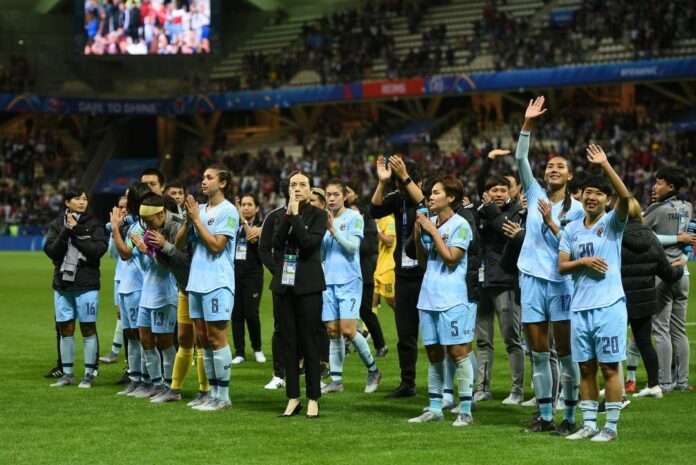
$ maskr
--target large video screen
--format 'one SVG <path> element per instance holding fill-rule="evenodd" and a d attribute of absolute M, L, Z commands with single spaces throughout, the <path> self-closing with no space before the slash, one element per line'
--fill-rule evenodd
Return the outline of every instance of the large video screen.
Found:
<path fill-rule="evenodd" d="M 186 55 L 211 53 L 211 0 L 84 0 L 84 10 L 76 13 L 84 19 L 84 43 L 83 54 L 90 55 Z"/>

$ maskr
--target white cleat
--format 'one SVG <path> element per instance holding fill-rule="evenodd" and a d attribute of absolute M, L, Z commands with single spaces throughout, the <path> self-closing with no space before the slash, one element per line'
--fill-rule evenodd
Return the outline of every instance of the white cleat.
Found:
<path fill-rule="evenodd" d="M 565 437 L 568 440 L 579 440 L 591 438 L 595 437 L 599 432 L 595 429 L 593 429 L 587 426 L 583 427 L 574 433 Z"/>
<path fill-rule="evenodd" d="M 125 389 L 116 393 L 117 396 L 127 396 L 136 390 L 140 385 L 140 383 L 138 382 L 131 381 L 126 387 Z"/>
<path fill-rule="evenodd" d="M 663 398 L 663 393 L 661 387 L 657 385 L 653 387 L 646 387 L 633 395 L 634 398 L 647 397 Z"/>
<path fill-rule="evenodd" d="M 382 372 L 378 369 L 373 371 L 368 371 L 367 380 L 366 385 L 364 391 L 366 393 L 374 393 L 378 388 L 380 382 L 382 378 Z"/>
<path fill-rule="evenodd" d="M 265 363 L 267 360 L 263 352 L 261 351 L 257 351 L 259 352 L 254 352 L 255 359 L 257 363 Z"/>
<path fill-rule="evenodd" d="M 275 390 L 283 388 L 285 386 L 285 382 L 283 378 L 280 378 L 276 376 L 273 376 L 271 380 L 263 387 L 266 389 L 271 390 Z"/>
<path fill-rule="evenodd" d="M 74 376 L 70 375 L 63 375 L 62 377 L 58 378 L 58 380 L 54 383 L 50 384 L 50 387 L 61 387 L 71 385 L 75 385 L 76 383 Z"/>
<path fill-rule="evenodd" d="M 199 411 L 216 411 L 223 410 L 231 408 L 232 405 L 230 401 L 223 400 L 215 398 L 211 400 L 211 401 L 201 405 L 195 409 Z"/>
<path fill-rule="evenodd" d="M 209 391 L 203 392 L 199 391 L 199 392 L 196 398 L 187 403 L 188 408 L 189 407 L 196 407 L 208 401 L 208 400 L 211 396 Z"/>
<path fill-rule="evenodd" d="M 418 424 L 430 422 L 435 421 L 442 421 L 444 418 L 442 412 L 436 413 L 429 409 L 417 417 L 412 418 L 408 420 L 409 423 Z"/>
<path fill-rule="evenodd" d="M 523 401 L 524 400 L 522 395 L 511 393 L 508 397 L 503 400 L 502 403 L 504 405 L 520 405 Z"/>
<path fill-rule="evenodd" d="M 231 362 L 233 366 L 234 365 L 237 365 L 242 363 L 245 362 L 245 357 L 238 355 L 233 358 Z"/>
<path fill-rule="evenodd" d="M 532 398 L 528 400 L 523 402 L 520 404 L 522 407 L 533 408 L 537 407 L 536 397 L 533 397 Z"/>
<path fill-rule="evenodd" d="M 452 426 L 457 427 L 463 427 L 471 425 L 473 422 L 473 418 L 469 415 L 465 413 L 459 413 L 456 420 L 452 423 Z"/>
<path fill-rule="evenodd" d="M 616 440 L 618 436 L 617 432 L 605 427 L 596 435 L 590 440 L 593 442 L 608 442 Z"/>

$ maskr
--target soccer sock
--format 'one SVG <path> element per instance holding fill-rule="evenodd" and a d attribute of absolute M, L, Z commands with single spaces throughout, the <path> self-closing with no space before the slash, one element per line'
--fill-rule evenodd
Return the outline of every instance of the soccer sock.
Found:
<path fill-rule="evenodd" d="M 606 420 L 605 427 L 614 431 L 617 431 L 618 422 L 621 410 L 622 402 L 606 402 Z"/>
<path fill-rule="evenodd" d="M 153 385 L 157 386 L 162 385 L 162 375 L 161 362 L 159 354 L 157 349 L 142 350 L 145 358 L 150 379 Z"/>
<path fill-rule="evenodd" d="M 85 365 L 85 375 L 93 375 L 95 370 L 97 366 L 98 350 L 98 346 L 97 335 L 95 334 L 91 336 L 83 337 L 84 367 Z"/>
<path fill-rule="evenodd" d="M 460 414 L 464 414 L 471 415 L 472 392 L 473 388 L 474 374 L 472 365 L 468 357 L 456 362 L 456 370 L 460 403 Z"/>
<path fill-rule="evenodd" d="M 137 339 L 128 339 L 128 357 L 129 375 L 132 382 L 140 382 L 142 377 L 142 352 L 141 354 L 142 348 L 140 341 Z"/>
<path fill-rule="evenodd" d="M 214 365 L 217 381 L 217 398 L 223 401 L 230 401 L 229 394 L 229 385 L 232 355 L 229 345 L 228 345 L 220 349 L 213 351 Z"/>
<path fill-rule="evenodd" d="M 444 362 L 439 362 L 435 363 L 431 362 L 428 368 L 428 379 L 429 403 L 429 410 L 436 412 L 441 412 L 442 410 L 443 387 L 444 373 Z"/>
<path fill-rule="evenodd" d="M 204 348 L 203 351 L 203 362 L 206 375 L 210 385 L 210 392 L 213 397 L 217 397 L 217 383 L 214 360 L 213 349 L 211 348 Z"/>
<path fill-rule="evenodd" d="M 163 375 L 164 381 L 167 385 L 171 385 L 172 381 L 172 373 L 177 351 L 173 345 L 163 350 L 162 351 L 162 359 Z"/>
<path fill-rule="evenodd" d="M 583 425 L 592 429 L 595 430 L 597 429 L 597 414 L 599 402 L 592 400 L 581 400 L 580 403 L 580 408 L 583 414 Z"/>
<path fill-rule="evenodd" d="M 73 376 L 73 370 L 75 351 L 75 339 L 73 335 L 69 337 L 61 337 L 60 342 L 60 351 L 62 366 L 63 371 L 66 376 Z"/>
<path fill-rule="evenodd" d="M 176 391 L 180 390 L 185 380 L 193 360 L 193 348 L 184 348 L 181 345 L 176 353 L 173 369 L 172 378 L 171 389 Z"/>
<path fill-rule="evenodd" d="M 197 349 L 197 357 L 196 359 L 198 380 L 199 384 L 199 392 L 209 392 L 211 388 L 206 374 L 204 363 L 203 350 L 201 349 Z"/>
<path fill-rule="evenodd" d="M 356 351 L 359 355 L 364 364 L 368 369 L 368 371 L 377 371 L 377 366 L 373 356 L 370 351 L 368 343 L 364 336 L 360 333 L 356 331 L 356 335 L 352 338 L 351 342 Z"/>
<path fill-rule="evenodd" d="M 456 367 L 452 357 L 446 353 L 444 363 L 443 396 L 443 403 L 448 402 L 449 404 L 454 405 L 453 387 L 454 383 L 454 378 L 456 375 Z"/>
<path fill-rule="evenodd" d="M 141 349 L 141 366 L 142 380 L 145 384 L 150 385 L 152 384 L 152 380 L 151 380 L 149 371 L 147 367 L 147 361 L 144 349 L 142 349 L 142 343 L 140 343 Z"/>
<path fill-rule="evenodd" d="M 636 381 L 636 374 L 637 368 L 640 358 L 640 353 L 637 345 L 634 340 L 629 340 L 627 351 L 627 357 L 626 361 L 627 365 L 627 381 Z"/>
<path fill-rule="evenodd" d="M 468 358 L 472 366 L 473 374 L 472 384 L 476 382 L 476 378 L 478 371 L 478 361 L 475 353 L 474 350 L 473 350 L 468 353 Z"/>
<path fill-rule="evenodd" d="M 565 405 L 564 414 L 564 418 L 570 422 L 575 424 L 575 416 L 579 387 L 580 376 L 579 365 L 573 361 L 571 355 L 567 355 L 559 358 L 562 372 L 561 379 L 561 384 Z"/>
<path fill-rule="evenodd" d="M 117 355 L 119 354 L 124 342 L 123 337 L 123 332 L 120 318 L 117 322 L 112 343 L 111 352 Z"/>
<path fill-rule="evenodd" d="M 550 364 L 550 352 L 540 352 L 532 351 L 533 367 L 533 379 L 535 395 L 539 408 L 541 418 L 546 421 L 551 421 L 553 417 L 552 380 L 552 376 Z"/>
<path fill-rule="evenodd" d="M 343 336 L 335 339 L 330 339 L 329 362 L 332 381 L 342 382 L 342 374 L 345 355 L 345 346 Z"/>

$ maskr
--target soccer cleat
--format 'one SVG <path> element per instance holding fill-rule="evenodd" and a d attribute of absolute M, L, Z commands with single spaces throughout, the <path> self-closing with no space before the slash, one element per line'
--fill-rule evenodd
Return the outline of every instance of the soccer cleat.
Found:
<path fill-rule="evenodd" d="M 576 429 L 576 425 L 565 418 L 554 430 L 550 432 L 550 436 L 564 436 L 562 437 L 568 436 L 574 433 Z"/>
<path fill-rule="evenodd" d="M 285 385 L 284 379 L 276 376 L 274 375 L 270 381 L 264 387 L 265 389 L 272 390 L 283 388 Z"/>
<path fill-rule="evenodd" d="M 567 436 L 566 437 L 567 440 L 580 440 L 589 438 L 593 438 L 595 436 L 599 433 L 596 429 L 593 429 L 587 426 L 585 426 L 574 433 Z"/>
<path fill-rule="evenodd" d="M 139 387 L 140 383 L 138 382 L 132 382 L 127 385 L 125 389 L 116 393 L 117 396 L 126 396 L 133 392 Z"/>
<path fill-rule="evenodd" d="M 646 387 L 633 395 L 634 398 L 649 397 L 662 398 L 663 396 L 662 390 L 659 385 L 656 385 L 652 387 Z"/>
<path fill-rule="evenodd" d="M 267 360 L 263 352 L 261 351 L 258 351 L 254 352 L 255 359 L 257 363 L 265 363 Z"/>
<path fill-rule="evenodd" d="M 332 382 L 328 384 L 323 388 L 321 389 L 321 393 L 339 393 L 344 391 L 344 387 L 343 386 L 342 381 L 332 381 Z"/>
<path fill-rule="evenodd" d="M 507 398 L 502 401 L 503 406 L 504 405 L 519 405 L 524 401 L 523 396 L 519 394 L 511 393 Z"/>
<path fill-rule="evenodd" d="M 321 367 L 320 378 L 327 378 L 330 376 L 330 372 L 329 365 L 324 363 L 321 363 Z"/>
<path fill-rule="evenodd" d="M 64 373 L 61 366 L 57 366 L 53 368 L 43 376 L 46 379 L 56 378 L 56 379 L 60 378 L 64 376 Z"/>
<path fill-rule="evenodd" d="M 117 382 L 114 384 L 119 385 L 129 384 L 131 382 L 129 374 L 127 369 L 124 369 L 121 376 Z"/>
<path fill-rule="evenodd" d="M 428 409 L 423 413 L 417 417 L 412 418 L 407 421 L 410 423 L 417 424 L 430 422 L 435 421 L 441 421 L 445 418 L 441 411 L 438 414 L 430 409 Z"/>
<path fill-rule="evenodd" d="M 401 398 L 412 397 L 416 396 L 417 392 L 416 388 L 412 385 L 408 385 L 402 382 L 395 390 L 385 396 L 385 398 Z"/>
<path fill-rule="evenodd" d="M 236 355 L 231 361 L 232 365 L 237 365 L 242 363 L 245 361 L 245 357 L 240 355 Z"/>
<path fill-rule="evenodd" d="M 690 392 L 694 391 L 695 387 L 691 385 L 687 384 L 676 384 L 673 386 L 673 390 L 676 391 L 686 392 Z"/>
<path fill-rule="evenodd" d="M 151 399 L 156 397 L 167 392 L 167 388 L 162 384 L 157 384 L 159 385 L 154 385 L 150 391 L 149 396 Z"/>
<path fill-rule="evenodd" d="M 544 420 L 540 417 L 532 423 L 529 427 L 522 430 L 523 433 L 531 433 L 550 432 L 554 430 L 555 426 L 553 420 L 549 421 Z"/>
<path fill-rule="evenodd" d="M 532 398 L 528 400 L 521 403 L 520 405 L 523 407 L 532 408 L 536 408 L 537 406 L 536 398 L 534 397 L 532 397 Z"/>
<path fill-rule="evenodd" d="M 81 380 L 78 386 L 78 388 L 84 389 L 88 389 L 92 387 L 93 386 L 94 376 L 90 374 L 85 374 L 85 375 Z"/>
<path fill-rule="evenodd" d="M 490 392 L 486 391 L 478 391 L 474 394 L 473 398 L 473 402 L 481 402 L 485 401 L 490 400 L 492 399 L 492 395 Z"/>
<path fill-rule="evenodd" d="M 382 377 L 382 372 L 378 369 L 373 371 L 368 371 L 366 385 L 364 391 L 366 393 L 373 393 L 377 390 Z"/>
<path fill-rule="evenodd" d="M 593 437 L 591 439 L 592 442 L 608 442 L 616 440 L 618 436 L 617 432 L 611 429 L 605 427 L 597 434 Z"/>
<path fill-rule="evenodd" d="M 151 398 L 150 403 L 159 403 L 176 402 L 182 399 L 180 392 L 169 389 L 164 393 Z"/>
<path fill-rule="evenodd" d="M 473 419 L 470 415 L 463 413 L 459 413 L 456 420 L 452 423 L 452 426 L 457 427 L 469 426 L 473 423 Z"/>
<path fill-rule="evenodd" d="M 385 346 L 377 350 L 375 354 L 375 357 L 379 358 L 383 358 L 387 355 L 388 351 L 388 348 L 385 344 Z"/>
<path fill-rule="evenodd" d="M 54 383 L 51 384 L 50 387 L 61 387 L 71 385 L 75 385 L 76 383 L 74 376 L 70 375 L 63 375 Z"/>
<path fill-rule="evenodd" d="M 118 361 L 118 354 L 117 354 L 113 352 L 109 352 L 108 354 L 99 358 L 99 361 L 103 363 L 108 364 L 114 363 Z"/>
<path fill-rule="evenodd" d="M 232 405 L 230 401 L 223 400 L 215 398 L 208 402 L 199 406 L 194 408 L 195 410 L 202 411 L 217 411 L 231 408 Z"/>
<path fill-rule="evenodd" d="M 627 380 L 624 387 L 624 391 L 627 393 L 634 393 L 636 389 L 636 382 L 633 380 Z"/>
<path fill-rule="evenodd" d="M 153 389 L 153 385 L 149 384 L 141 384 L 141 386 L 128 396 L 140 399 L 149 398 L 151 397 L 151 393 Z"/>
<path fill-rule="evenodd" d="M 187 403 L 188 408 L 189 407 L 196 407 L 202 404 L 207 402 L 211 397 L 210 392 L 208 391 L 199 391 L 199 392 L 196 398 Z"/>

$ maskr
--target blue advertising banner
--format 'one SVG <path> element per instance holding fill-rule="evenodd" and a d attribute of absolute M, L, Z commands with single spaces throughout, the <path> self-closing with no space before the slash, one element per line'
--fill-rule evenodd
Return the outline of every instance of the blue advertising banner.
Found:
<path fill-rule="evenodd" d="M 131 183 L 140 179 L 140 174 L 147 169 L 152 168 L 157 168 L 160 161 L 156 158 L 149 159 L 123 159 L 109 160 L 104 167 L 100 176 L 94 188 L 93 193 L 102 194 L 123 194 L 127 188 Z"/>

